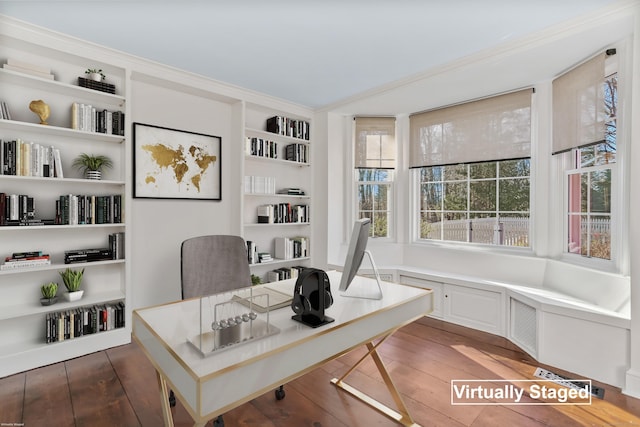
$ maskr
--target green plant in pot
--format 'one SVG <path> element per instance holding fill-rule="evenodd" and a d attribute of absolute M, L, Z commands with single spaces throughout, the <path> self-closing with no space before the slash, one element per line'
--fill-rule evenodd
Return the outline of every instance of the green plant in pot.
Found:
<path fill-rule="evenodd" d="M 112 168 L 113 166 L 111 159 L 103 155 L 91 155 L 84 153 L 82 153 L 74 159 L 72 166 L 80 170 L 87 179 L 101 180 L 102 176 L 102 170 L 105 168 Z"/>
<path fill-rule="evenodd" d="M 41 304 L 46 306 L 51 305 L 57 302 L 57 296 L 56 298 L 58 288 L 58 284 L 55 282 L 50 282 L 41 286 L 41 292 L 42 296 L 41 300 Z"/>
<path fill-rule="evenodd" d="M 84 267 L 82 270 L 75 270 L 68 268 L 58 273 L 61 275 L 67 291 L 64 295 L 68 301 L 73 301 L 77 300 L 81 298 L 83 294 L 83 290 L 80 289 L 84 271 Z"/>
<path fill-rule="evenodd" d="M 89 79 L 100 82 L 101 81 L 106 78 L 105 74 L 104 74 L 102 69 L 100 69 L 90 68 L 85 71 Z"/>

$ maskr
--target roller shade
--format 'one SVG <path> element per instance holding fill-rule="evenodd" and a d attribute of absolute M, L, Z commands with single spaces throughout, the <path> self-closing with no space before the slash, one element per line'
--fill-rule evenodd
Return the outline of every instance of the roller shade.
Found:
<path fill-rule="evenodd" d="M 355 117 L 355 168 L 382 169 L 394 169 L 396 166 L 396 152 L 395 123 L 396 121 L 394 117 Z"/>
<path fill-rule="evenodd" d="M 411 115 L 410 120 L 410 164 L 411 168 L 499 160 L 516 159 L 530 157 L 531 127 L 531 100 L 533 88 L 510 93 Z"/>
<path fill-rule="evenodd" d="M 604 96 L 605 58 L 606 54 L 602 53 L 567 72 L 554 80 L 552 84 L 553 96 L 553 131 L 552 154 L 556 154 L 605 141 L 605 122 L 606 118 Z"/>

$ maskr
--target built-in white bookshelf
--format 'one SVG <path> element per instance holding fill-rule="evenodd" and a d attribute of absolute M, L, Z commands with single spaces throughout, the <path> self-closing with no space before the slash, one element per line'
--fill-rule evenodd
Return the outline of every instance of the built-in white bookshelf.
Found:
<path fill-rule="evenodd" d="M 14 253 L 36 251 L 50 255 L 51 264 L 0 271 L 0 377 L 130 342 L 131 336 L 128 280 L 130 267 L 127 258 L 65 265 L 64 252 L 70 250 L 109 247 L 109 234 L 124 233 L 126 255 L 128 223 L 126 207 L 130 191 L 127 181 L 127 155 L 130 151 L 130 135 L 77 130 L 72 128 L 72 106 L 74 102 L 91 105 L 97 109 L 122 112 L 126 120 L 128 108 L 125 98 L 126 70 L 118 66 L 68 51 L 56 50 L 34 39 L 18 37 L 19 30 L 12 27 L 0 39 L 0 99 L 9 109 L 12 119 L 0 119 L 0 140 L 20 140 L 58 149 L 63 176 L 49 177 L 22 175 L 8 175 L 0 170 L 0 193 L 26 195 L 34 199 L 35 218 L 55 221 L 44 225 L 0 225 L 0 264 Z M 125 303 L 125 327 L 50 343 L 46 343 L 46 318 L 48 313 L 72 311 L 85 307 L 99 306 L 119 302 Z M 120 195 L 123 203 L 121 222 L 73 225 L 56 223 L 56 201 L 63 195 Z M 113 163 L 113 168 L 103 170 L 103 180 L 87 180 L 71 164 L 80 153 L 109 156 Z M 82 285 L 83 299 L 68 303 L 62 296 L 64 285 L 59 273 L 68 267 L 85 270 Z M 78 86 L 78 77 L 85 77 L 84 70 L 97 67 L 103 69 L 109 83 L 116 87 L 115 94 Z M 46 306 L 40 304 L 40 285 L 53 281 L 58 283 L 58 303 Z M 19 63 L 49 70 L 53 78 L 3 67 L 10 59 Z M 28 108 L 32 100 L 42 100 L 51 108 L 47 126 L 40 123 L 40 118 Z"/>
<path fill-rule="evenodd" d="M 244 147 L 244 168 L 242 217 L 242 228 L 245 241 L 256 246 L 258 253 L 268 253 L 272 259 L 264 263 L 254 259 L 250 259 L 251 272 L 267 282 L 270 270 L 300 266 L 310 266 L 313 258 L 310 244 L 313 216 L 312 211 L 312 166 L 313 160 L 311 155 L 312 139 L 311 118 L 294 113 L 252 104 L 247 104 L 244 112 L 245 122 L 243 139 Z M 283 222 L 260 223 L 258 219 L 259 208 L 269 205 L 274 206 L 277 211 L 279 205 L 300 206 L 299 212 L 305 211 L 305 215 Z M 309 138 L 284 135 L 267 131 L 267 121 L 274 116 L 297 121 Z M 277 257 L 276 242 L 278 238 L 294 239 L 299 238 L 306 239 L 306 252 L 290 258 Z M 293 146 L 299 155 L 294 161 L 286 158 L 286 146 Z M 298 189 L 304 194 L 280 194 L 287 189 Z M 257 140 L 258 149 L 251 145 L 252 139 Z"/>

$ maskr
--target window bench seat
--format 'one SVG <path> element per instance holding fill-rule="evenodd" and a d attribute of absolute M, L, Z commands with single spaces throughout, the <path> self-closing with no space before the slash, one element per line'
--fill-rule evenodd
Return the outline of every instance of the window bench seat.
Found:
<path fill-rule="evenodd" d="M 625 374 L 629 364 L 630 308 L 630 288 L 628 277 L 594 271 L 551 260 L 542 263 L 546 271 L 527 274 L 527 278 L 502 279 L 498 280 L 401 265 L 378 267 L 383 277 L 405 284 L 434 289 L 434 310 L 432 316 L 454 323 L 492 333 L 508 338 L 540 362 L 573 372 L 587 379 L 593 379 L 619 387 L 624 385 Z M 532 278 L 539 278 L 539 283 L 522 284 Z"/>

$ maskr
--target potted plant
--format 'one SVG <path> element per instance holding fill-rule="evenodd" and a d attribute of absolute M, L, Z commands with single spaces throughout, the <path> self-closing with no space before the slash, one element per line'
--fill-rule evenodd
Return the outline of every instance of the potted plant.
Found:
<path fill-rule="evenodd" d="M 89 79 L 100 82 L 104 79 L 106 79 L 106 77 L 103 72 L 102 69 L 92 69 L 90 68 L 85 71 Z"/>
<path fill-rule="evenodd" d="M 50 282 L 41 286 L 41 291 L 42 297 L 40 301 L 42 305 L 46 306 L 51 305 L 57 302 L 57 298 L 56 296 L 58 288 L 58 284 L 54 282 Z"/>
<path fill-rule="evenodd" d="M 101 155 L 91 155 L 83 153 L 74 159 L 72 166 L 80 170 L 84 175 L 88 179 L 100 180 L 102 176 L 102 168 L 111 168 L 113 165 L 112 161 L 107 156 Z"/>
<path fill-rule="evenodd" d="M 257 285 L 262 283 L 261 277 L 253 274 L 251 274 L 251 277 L 252 285 Z"/>
<path fill-rule="evenodd" d="M 67 268 L 66 270 L 59 272 L 62 278 L 66 288 L 68 292 L 64 294 L 66 301 L 73 301 L 77 300 L 81 298 L 83 294 L 83 290 L 80 289 L 81 282 L 83 277 L 84 269 L 80 270 L 74 270 Z"/>

